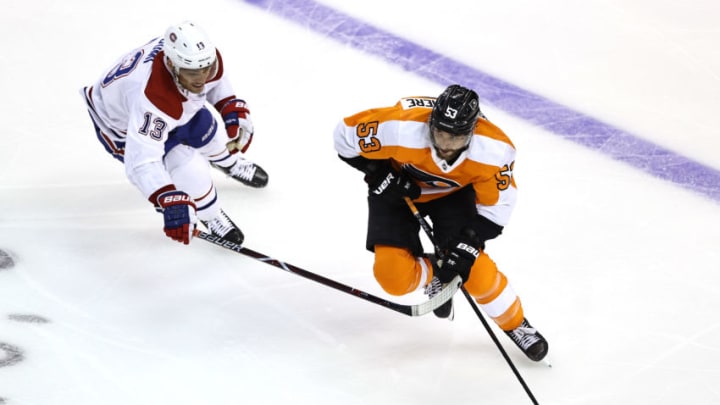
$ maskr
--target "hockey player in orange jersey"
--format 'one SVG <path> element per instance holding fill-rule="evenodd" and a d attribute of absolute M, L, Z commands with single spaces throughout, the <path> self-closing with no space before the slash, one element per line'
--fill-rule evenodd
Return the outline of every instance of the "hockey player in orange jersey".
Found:
<path fill-rule="evenodd" d="M 500 235 L 508 221 L 516 200 L 516 187 L 513 176 L 515 149 L 509 138 L 480 112 L 478 96 L 474 91 L 459 85 L 451 85 L 438 97 L 405 97 L 393 106 L 366 110 L 345 118 L 338 125 L 334 133 L 335 148 L 342 160 L 364 173 L 364 178 L 369 187 L 368 208 L 369 213 L 366 248 L 375 253 L 374 276 L 384 290 L 391 295 L 403 295 L 422 288 L 431 296 L 437 293 L 443 283 L 448 282 L 458 273 L 463 279 L 465 288 L 480 306 L 530 359 L 538 361 L 544 358 L 548 350 L 547 341 L 525 318 L 521 302 L 504 275 L 484 250 L 485 242 Z M 433 225 L 435 242 L 443 250 L 444 262 L 437 259 L 434 254 L 424 254 L 420 238 L 420 226 L 404 200 L 405 196 L 413 200 L 421 215 L 429 217 Z M 454 318 L 452 300 L 434 311 L 439 318 Z"/>

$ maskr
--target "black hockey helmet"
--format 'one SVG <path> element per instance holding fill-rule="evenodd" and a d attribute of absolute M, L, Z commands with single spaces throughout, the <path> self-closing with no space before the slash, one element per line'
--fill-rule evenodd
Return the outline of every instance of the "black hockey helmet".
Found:
<path fill-rule="evenodd" d="M 432 111 L 429 123 L 431 127 L 435 127 L 443 131 L 456 135 L 468 135 L 472 132 L 480 115 L 479 102 L 479 98 L 476 92 L 460 85 L 455 84 L 446 88 L 442 94 L 437 99 Z"/>

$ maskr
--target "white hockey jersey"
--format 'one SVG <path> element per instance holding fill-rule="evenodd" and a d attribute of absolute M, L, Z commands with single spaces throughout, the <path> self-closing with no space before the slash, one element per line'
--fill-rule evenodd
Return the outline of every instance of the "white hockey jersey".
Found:
<path fill-rule="evenodd" d="M 221 55 L 217 51 L 217 73 L 206 83 L 203 94 L 194 94 L 184 89 L 175 82 L 170 71 L 164 63 L 163 38 L 157 38 L 121 57 L 93 86 L 85 87 L 83 91 L 89 111 L 98 128 L 98 135 L 108 151 L 124 163 L 127 176 L 147 199 L 156 191 L 173 183 L 162 162 L 164 154 L 173 146 L 179 143 L 189 144 L 206 156 L 222 153 L 228 138 L 222 133 L 216 137 L 217 127 L 216 120 L 206 106 L 209 102 L 219 110 L 225 101 L 235 98 L 234 91 L 224 73 Z"/>

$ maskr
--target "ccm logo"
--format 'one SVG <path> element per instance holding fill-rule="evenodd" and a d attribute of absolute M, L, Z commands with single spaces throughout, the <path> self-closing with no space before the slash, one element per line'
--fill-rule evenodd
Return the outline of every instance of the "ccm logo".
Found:
<path fill-rule="evenodd" d="M 163 197 L 163 204 L 167 205 L 168 204 L 179 202 L 190 201 L 190 199 L 189 195 L 185 194 L 174 194 L 176 195 L 171 195 Z"/>

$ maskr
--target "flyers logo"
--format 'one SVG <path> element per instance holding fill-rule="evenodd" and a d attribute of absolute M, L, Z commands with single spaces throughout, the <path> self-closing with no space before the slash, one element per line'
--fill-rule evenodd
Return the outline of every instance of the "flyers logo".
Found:
<path fill-rule="evenodd" d="M 458 188 L 462 185 L 455 181 L 423 171 L 410 164 L 404 164 L 402 167 L 404 171 L 408 173 L 411 177 L 420 182 L 421 182 L 430 187 L 437 188 Z"/>

